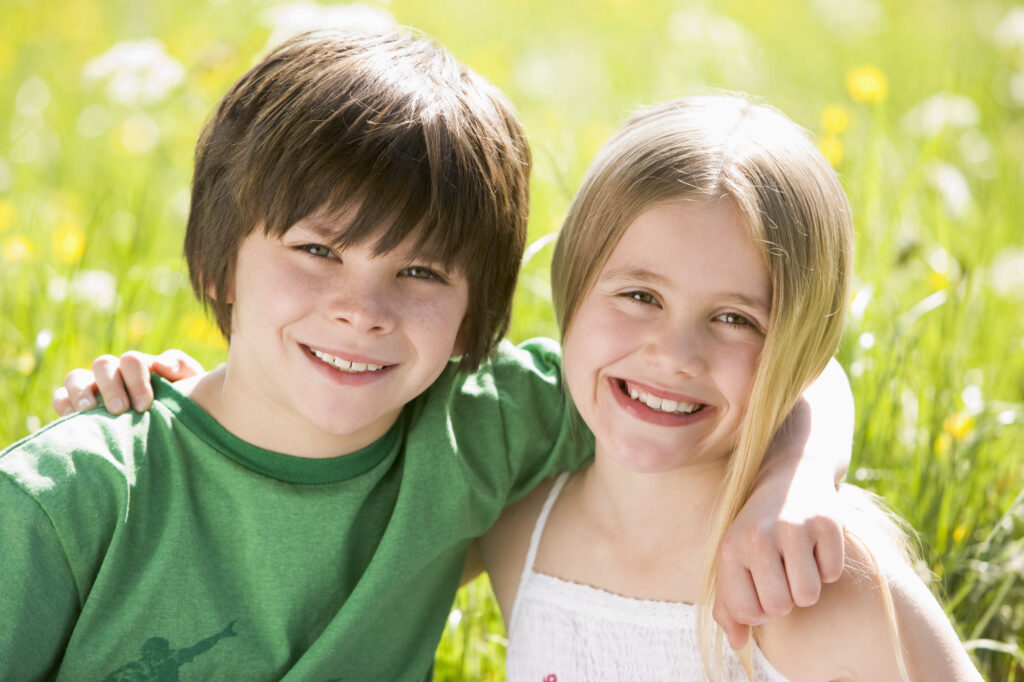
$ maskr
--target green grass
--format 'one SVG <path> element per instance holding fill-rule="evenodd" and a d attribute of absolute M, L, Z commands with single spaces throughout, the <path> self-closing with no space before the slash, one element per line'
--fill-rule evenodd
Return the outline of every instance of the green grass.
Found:
<path fill-rule="evenodd" d="M 1024 38 L 1000 27 L 1012 5 L 997 2 L 837 0 L 737 2 L 474 0 L 394 1 L 376 6 L 434 36 L 510 94 L 528 128 L 535 155 L 530 240 L 556 231 L 584 168 L 605 138 L 635 106 L 709 89 L 745 90 L 791 114 L 830 150 L 850 195 L 857 229 L 857 298 L 839 358 L 849 373 L 859 407 L 852 479 L 880 493 L 917 528 L 944 602 L 988 680 L 1024 679 L 1024 496 L 1024 240 L 1021 230 L 1024 149 Z M 50 419 L 49 395 L 68 369 L 110 350 L 182 347 L 210 366 L 224 359 L 225 346 L 191 298 L 180 256 L 192 147 L 201 122 L 229 84 L 249 65 L 271 35 L 264 2 L 0 0 L 0 250 L 0 391 L 14 398 L 0 414 L 0 441 L 12 442 Z M 461 592 L 438 659 L 438 680 L 502 679 L 503 627 L 484 580 Z M 91 81 L 83 75 L 89 61 L 118 43 L 156 37 L 181 68 L 181 82 L 141 103 L 119 103 L 109 96 L 109 77 Z M 550 246 L 540 249 L 523 272 L 511 337 L 555 334 L 546 291 Z M 940 91 L 967 98 L 938 107 L 940 114 L 961 113 L 943 127 L 913 113 Z M 875 66 L 858 88 L 849 89 L 848 75 L 863 66 Z"/>

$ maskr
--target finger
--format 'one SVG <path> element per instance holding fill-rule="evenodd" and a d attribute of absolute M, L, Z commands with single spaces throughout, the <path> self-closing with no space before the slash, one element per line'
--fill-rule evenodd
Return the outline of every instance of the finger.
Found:
<path fill-rule="evenodd" d="M 713 610 L 713 617 L 725 634 L 730 646 L 733 650 L 738 650 L 743 648 L 746 644 L 748 640 L 750 632 L 749 626 L 737 622 L 731 618 L 725 608 L 717 605 Z"/>
<path fill-rule="evenodd" d="M 55 390 L 51 399 L 51 404 L 55 412 L 61 416 L 66 416 L 74 412 L 68 393 L 66 388 L 62 386 Z"/>
<path fill-rule="evenodd" d="M 134 351 L 130 351 L 121 355 L 119 371 L 133 409 L 138 412 L 145 412 L 151 405 L 154 397 L 150 375 L 150 367 L 154 362 L 154 356 Z"/>
<path fill-rule="evenodd" d="M 814 552 L 814 547 L 809 536 L 802 534 L 792 540 L 784 549 L 783 564 L 788 582 L 789 591 L 795 605 L 801 607 L 807 607 L 816 603 L 820 597 L 821 589 L 821 580 Z"/>
<path fill-rule="evenodd" d="M 735 624 L 744 626 L 764 624 L 768 619 L 761 606 L 751 574 L 745 567 L 739 564 L 720 562 L 717 568 L 717 577 L 716 600 L 713 617 L 727 632 Z"/>
<path fill-rule="evenodd" d="M 843 572 L 845 564 L 844 547 L 844 539 L 842 529 L 838 524 L 831 524 L 831 527 L 819 533 L 814 548 L 814 554 L 821 582 L 830 583 L 838 581 Z"/>
<path fill-rule="evenodd" d="M 204 373 L 204 369 L 200 363 L 183 351 L 176 349 L 172 349 L 162 353 L 156 357 L 151 369 L 161 376 L 170 381 L 176 381 L 188 378 Z"/>
<path fill-rule="evenodd" d="M 83 411 L 91 409 L 97 406 L 96 393 L 98 389 L 93 372 L 85 369 L 74 369 L 66 375 L 64 385 L 71 410 Z"/>
<path fill-rule="evenodd" d="M 763 611 L 769 618 L 776 618 L 788 614 L 792 609 L 794 603 L 789 589 L 789 585 L 781 557 L 775 552 L 775 556 L 764 559 L 751 566 L 751 574 L 760 604 Z"/>
<path fill-rule="evenodd" d="M 110 355 L 104 355 L 95 360 L 92 367 L 96 384 L 103 399 L 108 412 L 115 415 L 125 412 L 129 406 L 128 395 L 119 368 L 120 361 L 117 357 Z"/>

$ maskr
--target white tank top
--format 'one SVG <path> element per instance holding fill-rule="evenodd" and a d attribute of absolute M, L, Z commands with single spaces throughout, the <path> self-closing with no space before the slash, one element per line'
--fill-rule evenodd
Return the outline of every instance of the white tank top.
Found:
<path fill-rule="evenodd" d="M 705 678 L 698 642 L 697 607 L 691 604 L 634 599 L 535 572 L 533 568 L 539 544 L 550 512 L 568 477 L 564 473 L 555 482 L 536 522 L 510 619 L 506 669 L 508 682 L 608 682 L 701 680 Z M 752 644 L 755 679 L 759 682 L 785 682 L 785 678 L 775 670 L 756 646 Z M 725 680 L 747 682 L 747 677 L 736 655 L 726 645 Z"/>

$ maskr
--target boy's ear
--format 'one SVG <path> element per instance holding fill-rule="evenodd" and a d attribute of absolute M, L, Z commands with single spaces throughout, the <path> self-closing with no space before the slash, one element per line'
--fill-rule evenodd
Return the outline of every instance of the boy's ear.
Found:
<path fill-rule="evenodd" d="M 230 304 L 234 304 L 234 285 L 232 279 L 228 284 L 226 294 L 223 303 Z M 211 300 L 216 301 L 218 300 L 216 288 L 212 282 L 208 282 L 205 287 L 205 291 L 207 295 Z"/>

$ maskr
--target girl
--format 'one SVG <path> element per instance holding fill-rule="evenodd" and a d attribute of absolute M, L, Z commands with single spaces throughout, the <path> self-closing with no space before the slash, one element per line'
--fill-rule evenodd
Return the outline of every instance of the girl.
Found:
<path fill-rule="evenodd" d="M 734 97 L 690 97 L 637 115 L 603 148 L 574 200 L 554 254 L 553 275 L 555 307 L 564 341 L 564 372 L 573 401 L 596 438 L 595 461 L 585 469 L 543 486 L 506 513 L 480 546 L 509 632 L 508 675 L 510 681 L 747 679 L 768 680 L 980 680 L 938 603 L 910 568 L 893 527 L 863 495 L 849 494 L 847 560 L 842 579 L 824 587 L 820 602 L 759 628 L 754 643 L 738 657 L 724 648 L 708 612 L 717 588 L 714 559 L 721 537 L 751 491 L 764 449 L 803 389 L 821 372 L 839 343 L 848 295 L 852 248 L 849 206 L 834 171 L 797 126 L 775 111 Z M 808 566 L 786 566 L 785 571 L 814 571 L 810 552 Z"/>

